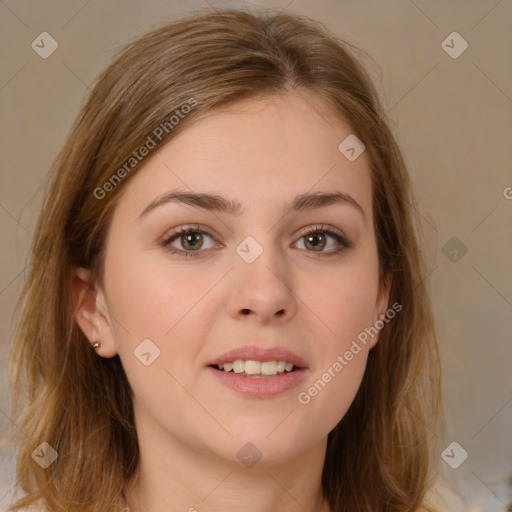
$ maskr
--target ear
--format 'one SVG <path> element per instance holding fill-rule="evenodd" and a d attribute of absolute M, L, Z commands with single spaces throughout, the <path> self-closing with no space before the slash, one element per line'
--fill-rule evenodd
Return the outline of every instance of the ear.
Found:
<path fill-rule="evenodd" d="M 386 315 L 389 305 L 389 299 L 392 282 L 392 273 L 388 272 L 380 284 L 372 317 L 372 328 L 379 330 L 372 338 L 368 345 L 370 351 L 378 342 L 380 335 L 380 330 L 391 320 Z M 393 309 L 393 317 L 395 313 Z"/>
<path fill-rule="evenodd" d="M 114 356 L 118 353 L 117 346 L 110 316 L 106 303 L 103 291 L 96 285 L 90 283 L 90 270 L 81 267 L 74 270 L 75 274 L 73 278 L 73 292 L 76 306 L 75 313 L 75 320 L 89 341 L 91 345 L 97 341 L 100 341 L 100 346 L 96 349 L 96 353 L 103 357 L 109 358 Z"/>

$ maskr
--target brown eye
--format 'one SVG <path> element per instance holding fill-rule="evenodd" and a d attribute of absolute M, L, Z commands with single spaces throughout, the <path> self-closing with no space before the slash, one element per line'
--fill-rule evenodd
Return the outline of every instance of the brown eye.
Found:
<path fill-rule="evenodd" d="M 180 235 L 180 241 L 184 249 L 196 250 L 200 249 L 203 243 L 203 236 L 199 233 L 189 233 Z"/>
<path fill-rule="evenodd" d="M 337 254 L 348 248 L 352 247 L 351 243 L 340 233 L 337 232 L 332 229 L 326 228 L 322 225 L 321 225 L 310 228 L 302 233 L 297 245 L 300 241 L 308 252 L 315 252 L 325 256 Z"/>
<path fill-rule="evenodd" d="M 215 242 L 210 234 L 200 229 L 193 227 L 189 227 L 187 228 L 181 228 L 166 238 L 162 243 L 163 246 L 171 252 L 187 256 L 193 256 L 198 255 L 203 251 L 200 250 L 215 247 Z M 209 237 L 211 240 L 210 245 L 205 247 L 205 243 Z"/>
<path fill-rule="evenodd" d="M 314 233 L 304 236 L 305 242 L 305 246 L 312 249 L 314 251 L 322 251 L 326 244 L 326 237 L 320 233 Z"/>

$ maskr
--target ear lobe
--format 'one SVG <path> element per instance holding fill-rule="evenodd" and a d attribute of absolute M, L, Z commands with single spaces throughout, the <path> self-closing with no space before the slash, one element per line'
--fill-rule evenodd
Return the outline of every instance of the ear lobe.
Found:
<path fill-rule="evenodd" d="M 103 357 L 112 357 L 117 354 L 117 348 L 114 335 L 109 318 L 108 312 L 102 291 L 95 285 L 90 282 L 90 270 L 80 267 L 75 270 L 72 286 L 76 305 L 75 310 L 75 320 L 91 345 L 97 341 L 101 344 L 95 352 Z"/>

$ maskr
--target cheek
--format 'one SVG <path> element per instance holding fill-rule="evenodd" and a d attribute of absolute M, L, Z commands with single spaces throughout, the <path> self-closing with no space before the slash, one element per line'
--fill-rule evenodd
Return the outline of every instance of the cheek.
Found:
<path fill-rule="evenodd" d="M 352 403 L 356 395 L 363 377 L 367 359 L 367 351 L 363 349 L 349 362 L 334 359 L 318 373 L 313 376 L 305 386 L 298 391 L 296 409 L 301 412 L 300 416 L 304 418 L 304 429 L 309 424 L 312 431 L 319 428 L 324 436 L 333 429 L 345 415 Z"/>
<path fill-rule="evenodd" d="M 317 351 L 319 356 L 310 378 L 298 392 L 297 401 L 308 413 L 307 418 L 321 417 L 323 425 L 329 430 L 333 428 L 347 412 L 357 392 L 364 374 L 369 350 L 369 343 L 373 339 L 367 332 L 375 333 L 370 330 L 378 287 L 378 269 L 376 257 L 370 251 L 360 258 L 351 260 L 334 271 L 317 274 L 315 280 L 314 293 L 309 293 L 307 302 L 319 320 L 317 333 L 323 333 L 315 338 L 315 342 L 321 349 Z M 306 290 L 306 280 L 301 287 Z"/>
<path fill-rule="evenodd" d="M 134 339 L 153 337 L 162 341 L 171 337 L 172 332 L 176 330 L 211 287 L 217 278 L 212 272 L 192 273 L 176 267 L 170 268 L 144 257 L 134 258 L 125 255 L 116 260 L 113 254 L 106 272 L 109 282 L 105 284 L 109 290 L 109 306 L 117 320 L 123 323 L 124 330 L 116 329 L 118 336 L 125 336 L 127 330 Z"/>
<path fill-rule="evenodd" d="M 164 261 L 155 261 L 140 255 L 136 258 L 131 257 L 129 252 L 116 255 L 112 250 L 110 259 L 106 263 L 106 270 L 109 305 L 120 358 L 135 388 L 169 389 L 177 383 L 171 379 L 169 373 L 182 383 L 190 381 L 190 365 L 199 364 L 197 356 L 218 312 L 215 284 L 224 274 L 209 267 L 204 270 L 192 272 L 184 268 L 166 265 Z M 144 359 L 154 361 L 146 368 Z M 141 354 L 151 354 L 140 359 Z"/>
<path fill-rule="evenodd" d="M 360 287 L 358 291 L 362 296 L 354 296 L 344 290 L 330 296 L 334 301 L 325 305 L 325 320 L 336 333 L 322 338 L 318 336 L 319 356 L 309 378 L 297 393 L 297 407 L 305 413 L 306 423 L 310 422 L 313 431 L 316 421 L 312 418 L 320 418 L 321 428 L 326 435 L 344 416 L 355 398 L 365 372 L 369 348 L 364 339 L 373 305 Z"/>
<path fill-rule="evenodd" d="M 324 334 L 317 339 L 323 343 L 324 353 L 331 355 L 348 349 L 352 340 L 371 325 L 375 306 L 378 288 L 378 272 L 377 259 L 372 257 L 371 253 L 360 257 L 354 257 L 338 266 L 303 276 L 303 281 L 300 287 L 303 291 L 305 302 L 319 321 L 318 326 L 318 332 Z"/>
<path fill-rule="evenodd" d="M 125 256 L 118 259 L 112 257 L 108 272 L 109 306 L 111 310 L 119 355 L 131 386 L 137 398 L 138 407 L 142 407 L 143 414 L 149 414 L 154 422 L 169 430 L 179 433 L 186 423 L 205 423 L 204 410 L 190 396 L 196 394 L 196 384 L 191 366 L 199 365 L 198 355 L 218 312 L 216 305 L 220 299 L 212 288 L 222 275 L 215 271 L 187 272 L 175 267 L 171 269 L 165 265 L 151 265 L 142 258 L 136 261 Z M 182 411 L 179 418 L 176 414 L 176 410 Z"/>

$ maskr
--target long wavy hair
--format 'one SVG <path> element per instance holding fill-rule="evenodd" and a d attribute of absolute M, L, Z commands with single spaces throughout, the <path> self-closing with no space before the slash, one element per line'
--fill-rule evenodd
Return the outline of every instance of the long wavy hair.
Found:
<path fill-rule="evenodd" d="M 55 161 L 35 231 L 28 274 L 17 307 L 17 329 L 9 363 L 12 401 L 11 418 L 16 425 L 6 440 L 18 448 L 16 472 L 17 489 L 24 492 L 9 509 L 16 510 L 40 499 L 49 511 L 117 511 L 123 506 L 125 485 L 137 473 L 139 454 L 132 402 L 133 394 L 118 356 L 98 359 L 74 318 L 78 301 L 71 287 L 76 266 L 91 269 L 91 283 L 102 283 L 105 239 L 119 194 L 137 171 L 138 165 L 125 166 L 160 125 L 165 127 L 154 151 L 213 109 L 253 96 L 285 93 L 290 90 L 320 95 L 338 117 L 345 120 L 365 145 L 371 166 L 373 212 L 378 253 L 380 286 L 391 273 L 390 303 L 401 303 L 403 310 L 382 329 L 379 342 L 370 352 L 361 386 L 348 412 L 329 434 L 322 478 L 323 492 L 333 512 L 409 512 L 432 509 L 424 499 L 437 474 L 436 436 L 442 427 L 439 357 L 430 302 L 426 286 L 426 265 L 420 249 L 421 232 L 411 181 L 371 79 L 356 57 L 358 50 L 334 35 L 322 24 L 303 16 L 269 11 L 223 9 L 197 12 L 161 27 L 124 47 L 98 78 Z M 59 453 L 57 459 L 45 469 L 31 456 L 44 441 Z M 192 100 L 196 103 L 171 130 L 169 120 L 174 112 Z M 110 179 L 108 195 L 102 192 Z"/>

